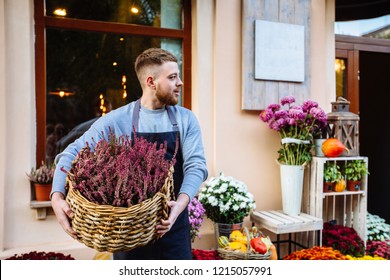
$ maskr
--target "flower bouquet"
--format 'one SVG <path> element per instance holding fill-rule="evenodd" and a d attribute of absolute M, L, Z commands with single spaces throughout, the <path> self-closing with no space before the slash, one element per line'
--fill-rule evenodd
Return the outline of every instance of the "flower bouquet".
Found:
<path fill-rule="evenodd" d="M 173 195 L 173 168 L 175 157 L 171 160 L 165 160 L 166 144 L 158 147 L 156 143 L 151 143 L 142 138 L 136 137 L 132 140 L 125 136 L 117 137 L 111 132 L 107 139 L 103 138 L 93 147 L 88 145 L 79 152 L 70 169 L 67 176 L 68 192 L 66 199 L 74 214 L 71 225 L 78 235 L 78 240 L 86 245 L 99 251 L 113 252 L 130 250 L 157 240 L 156 226 L 161 220 L 168 218 L 168 208 L 167 203 Z"/>
<path fill-rule="evenodd" d="M 230 224 L 242 223 L 244 219 L 250 212 L 256 208 L 256 206 L 253 195 L 248 190 L 246 185 L 242 182 L 232 177 L 226 176 L 222 173 L 218 177 L 214 178 L 214 177 L 205 182 L 205 186 L 201 190 L 198 197 L 199 200 L 203 205 L 206 211 L 206 216 L 215 223 Z"/>
<path fill-rule="evenodd" d="M 267 123 L 270 128 L 278 132 L 281 138 L 281 147 L 278 151 L 278 161 L 283 164 L 292 165 L 302 165 L 310 161 L 312 156 L 311 151 L 314 145 L 312 143 L 313 138 L 321 133 L 327 124 L 327 114 L 319 107 L 317 102 L 310 100 L 305 101 L 302 105 L 293 105 L 296 99 L 292 96 L 281 97 L 280 104 L 270 104 L 265 110 L 260 113 L 260 118 L 263 122 Z"/>

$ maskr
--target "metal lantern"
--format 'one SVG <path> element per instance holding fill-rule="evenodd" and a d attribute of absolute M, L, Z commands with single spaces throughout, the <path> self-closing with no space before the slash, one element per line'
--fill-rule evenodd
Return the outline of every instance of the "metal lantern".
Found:
<path fill-rule="evenodd" d="M 328 136 L 339 139 L 348 149 L 349 153 L 346 151 L 343 152 L 342 156 L 359 156 L 359 116 L 349 111 L 350 102 L 342 97 L 338 97 L 336 102 L 332 102 L 332 112 L 327 114 L 328 124 L 327 131 L 328 129 Z"/>

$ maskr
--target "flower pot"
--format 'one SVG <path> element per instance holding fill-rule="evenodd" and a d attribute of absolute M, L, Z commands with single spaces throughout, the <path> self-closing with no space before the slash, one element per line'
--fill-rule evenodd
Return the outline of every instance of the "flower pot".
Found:
<path fill-rule="evenodd" d="M 218 245 L 218 238 L 221 236 L 225 236 L 229 238 L 231 232 L 232 232 L 235 230 L 241 230 L 243 224 L 242 222 L 240 223 L 232 224 L 214 223 L 214 225 L 216 241 L 217 247 Z"/>
<path fill-rule="evenodd" d="M 361 181 L 357 181 L 347 180 L 347 190 L 350 191 L 359 191 L 361 186 Z"/>
<path fill-rule="evenodd" d="M 35 197 L 36 201 L 49 201 L 50 199 L 50 195 L 52 187 L 52 185 L 51 183 L 47 184 L 41 184 L 35 183 L 34 185 L 35 193 Z"/>
<path fill-rule="evenodd" d="M 318 157 L 323 157 L 325 156 L 322 150 L 322 146 L 323 142 L 324 142 L 328 139 L 314 139 L 314 146 L 315 144 L 314 151 L 314 155 Z"/>
<path fill-rule="evenodd" d="M 288 165 L 280 164 L 281 187 L 282 193 L 283 213 L 290 215 L 299 215 L 301 211 L 302 194 L 303 188 L 304 169 L 304 165 Z"/>
<path fill-rule="evenodd" d="M 326 192 L 332 192 L 333 190 L 334 183 L 332 182 L 324 182 L 323 185 L 323 190 L 324 194 Z"/>

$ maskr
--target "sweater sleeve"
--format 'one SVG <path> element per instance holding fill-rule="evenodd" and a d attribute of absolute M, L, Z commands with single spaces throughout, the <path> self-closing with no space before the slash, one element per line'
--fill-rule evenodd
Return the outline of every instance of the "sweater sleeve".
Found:
<path fill-rule="evenodd" d="M 183 165 L 184 177 L 180 192 L 188 195 L 191 200 L 197 193 L 201 185 L 207 178 L 208 174 L 204 152 L 204 147 L 203 147 L 201 131 L 198 121 L 192 111 L 186 110 L 186 117 L 180 116 L 179 120 L 182 120 L 181 139 L 182 148 L 184 164 Z"/>

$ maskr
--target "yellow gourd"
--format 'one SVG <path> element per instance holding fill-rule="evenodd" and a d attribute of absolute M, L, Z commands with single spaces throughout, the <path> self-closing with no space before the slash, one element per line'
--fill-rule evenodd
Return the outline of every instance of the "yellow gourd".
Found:
<path fill-rule="evenodd" d="M 334 191 L 337 192 L 343 192 L 345 190 L 346 186 L 346 181 L 343 179 L 341 179 L 341 180 L 335 183 L 334 187 Z"/>
<path fill-rule="evenodd" d="M 230 241 L 237 241 L 241 239 L 242 239 L 243 235 L 244 236 L 241 231 L 237 230 L 233 230 L 235 231 L 232 231 L 229 237 L 230 237 Z"/>
<path fill-rule="evenodd" d="M 246 235 L 244 235 L 241 231 L 237 230 L 234 230 L 230 235 L 230 241 L 233 242 L 240 242 L 247 246 L 248 242 Z"/>
<path fill-rule="evenodd" d="M 240 242 L 234 241 L 229 243 L 228 248 L 229 248 L 233 250 L 238 250 L 245 253 L 247 250 L 247 246 L 244 244 Z"/>

